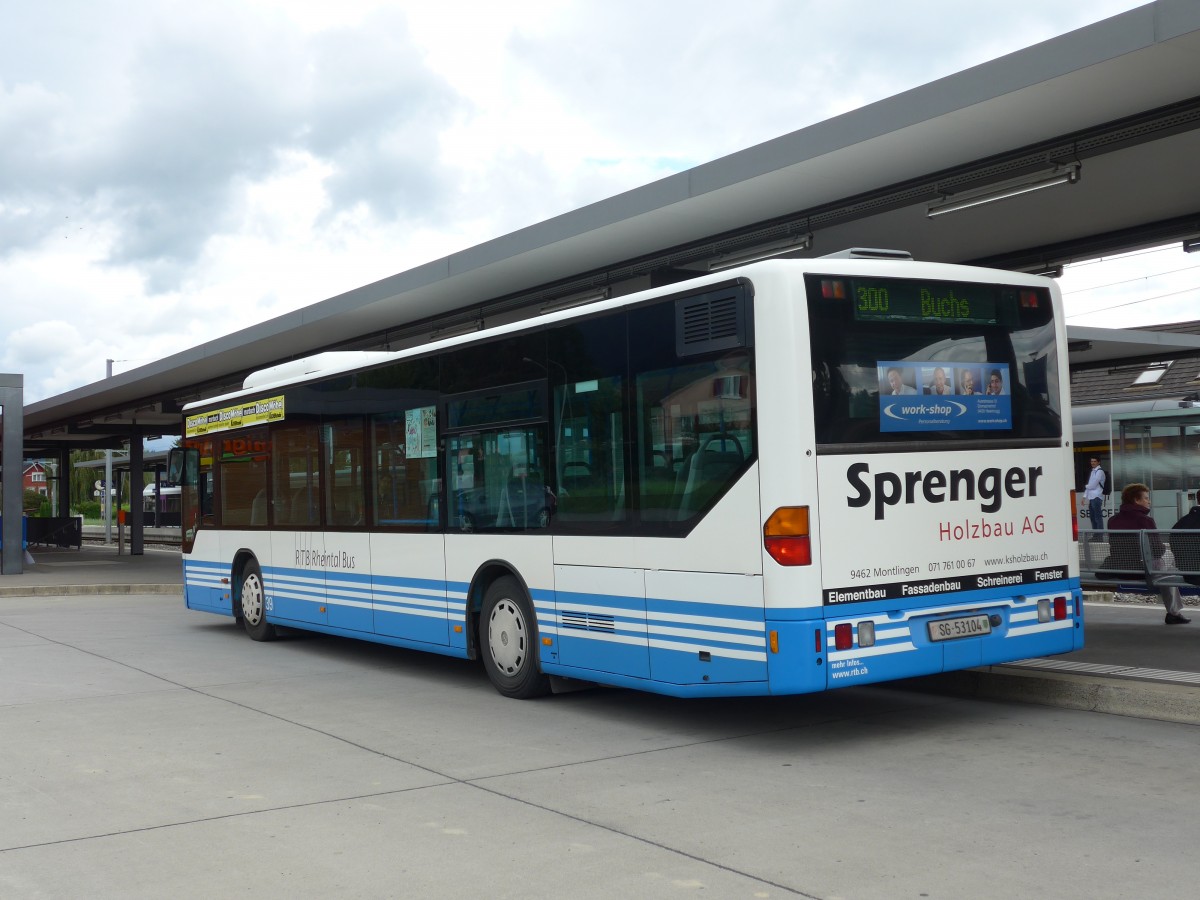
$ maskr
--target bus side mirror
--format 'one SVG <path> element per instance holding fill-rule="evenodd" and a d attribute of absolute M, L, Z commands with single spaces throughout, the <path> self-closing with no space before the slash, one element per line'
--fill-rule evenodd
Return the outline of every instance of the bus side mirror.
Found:
<path fill-rule="evenodd" d="M 196 449 L 188 448 L 173 448 L 168 452 L 167 473 L 167 483 L 174 485 L 195 487 L 198 483 L 199 461 L 199 454 Z"/>

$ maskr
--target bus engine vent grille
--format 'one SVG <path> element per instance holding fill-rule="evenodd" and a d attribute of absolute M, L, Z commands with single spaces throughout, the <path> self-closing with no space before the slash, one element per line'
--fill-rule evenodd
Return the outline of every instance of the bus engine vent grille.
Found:
<path fill-rule="evenodd" d="M 615 631 L 615 620 L 613 616 L 596 614 L 577 611 L 564 611 L 561 616 L 561 626 L 565 628 L 611 632 Z"/>
<path fill-rule="evenodd" d="M 731 290 L 712 292 L 679 299 L 676 304 L 676 353 L 681 357 L 748 346 L 747 301 L 744 289 L 739 286 Z"/>

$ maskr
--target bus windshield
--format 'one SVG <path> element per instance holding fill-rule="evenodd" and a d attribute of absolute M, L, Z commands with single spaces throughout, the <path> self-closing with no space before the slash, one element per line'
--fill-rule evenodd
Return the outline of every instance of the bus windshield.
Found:
<path fill-rule="evenodd" d="M 1042 288 L 913 279 L 810 276 L 806 278 L 812 352 L 816 437 L 819 445 L 876 445 L 918 440 L 964 440 L 1058 439 L 1062 432 L 1054 322 L 1050 291 Z"/>

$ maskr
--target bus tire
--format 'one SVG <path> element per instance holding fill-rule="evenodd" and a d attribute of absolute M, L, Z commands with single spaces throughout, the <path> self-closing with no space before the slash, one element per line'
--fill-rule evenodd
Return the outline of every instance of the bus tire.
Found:
<path fill-rule="evenodd" d="M 277 637 L 276 627 L 266 620 L 266 595 L 260 567 L 256 561 L 250 560 L 242 567 L 238 595 L 238 605 L 239 617 L 247 634 L 255 641 L 271 641 Z"/>
<path fill-rule="evenodd" d="M 544 695 L 550 691 L 549 678 L 539 670 L 537 625 L 532 603 L 519 582 L 511 576 L 504 576 L 492 583 L 485 593 L 480 615 L 480 642 L 485 670 L 496 689 L 504 696 L 516 699 L 527 699 Z"/>

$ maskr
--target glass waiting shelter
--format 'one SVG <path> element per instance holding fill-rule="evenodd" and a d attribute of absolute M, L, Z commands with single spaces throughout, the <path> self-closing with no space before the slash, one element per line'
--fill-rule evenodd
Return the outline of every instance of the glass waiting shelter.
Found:
<path fill-rule="evenodd" d="M 1170 528 L 1196 501 L 1196 492 L 1200 486 L 1200 408 L 1185 407 L 1180 409 L 1115 415 L 1111 418 L 1111 442 L 1114 509 L 1119 503 L 1119 494 L 1124 485 L 1134 482 L 1144 483 L 1151 488 L 1152 514 L 1161 528 Z"/>

